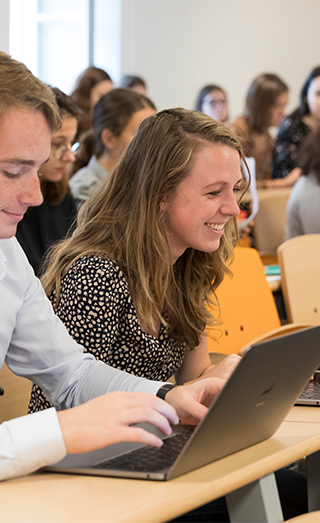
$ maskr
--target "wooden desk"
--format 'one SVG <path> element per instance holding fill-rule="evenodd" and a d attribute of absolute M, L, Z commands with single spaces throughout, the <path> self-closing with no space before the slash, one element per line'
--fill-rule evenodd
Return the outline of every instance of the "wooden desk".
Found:
<path fill-rule="evenodd" d="M 286 421 L 301 422 L 305 422 L 320 423 L 320 406 L 314 406 L 316 407 L 308 406 L 297 406 L 293 407 L 286 417 Z"/>
<path fill-rule="evenodd" d="M 219 497 L 241 488 L 307 455 L 318 456 L 320 447 L 320 422 L 304 421 L 284 421 L 279 429 L 272 438 L 206 466 L 167 482 L 156 482 L 44 473 L 36 473 L 27 477 L 3 482 L 0 486 L 1 521 L 5 523 L 128 523 L 146 523 L 165 522 Z M 295 411 L 287 417 L 296 417 Z"/>

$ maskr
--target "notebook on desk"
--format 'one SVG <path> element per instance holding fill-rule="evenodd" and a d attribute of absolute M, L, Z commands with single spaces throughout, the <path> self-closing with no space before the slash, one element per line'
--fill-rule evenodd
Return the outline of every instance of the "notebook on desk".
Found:
<path fill-rule="evenodd" d="M 134 444 L 122 443 L 89 453 L 67 456 L 57 464 L 45 468 L 50 471 L 129 478 L 160 480 L 168 480 L 214 461 L 266 439 L 273 435 L 320 363 L 320 326 L 316 326 L 257 344 L 248 349 L 228 381 L 212 403 L 206 416 L 195 428 L 182 425 L 175 427 L 173 435 L 164 439 L 164 445 L 160 449 L 145 446 L 133 449 Z M 171 455 L 172 442 L 176 442 L 176 455 Z M 159 465 L 163 458 L 165 463 Z M 179 439 L 183 440 L 178 447 Z"/>

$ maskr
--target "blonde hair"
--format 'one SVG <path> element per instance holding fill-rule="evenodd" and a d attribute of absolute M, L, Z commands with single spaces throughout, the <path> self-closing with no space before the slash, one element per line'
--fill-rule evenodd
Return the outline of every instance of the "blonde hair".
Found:
<path fill-rule="evenodd" d="M 10 107 L 26 107 L 42 113 L 46 119 L 48 125 L 52 132 L 57 131 L 61 125 L 61 121 L 59 112 L 52 89 L 43 83 L 31 73 L 24 64 L 13 59 L 4 52 L 0 52 L 0 116 L 4 114 Z"/>
<path fill-rule="evenodd" d="M 161 209 L 161 203 L 166 196 L 173 194 L 180 182 L 191 173 L 193 154 L 210 143 L 229 146 L 237 150 L 243 160 L 243 153 L 239 140 L 226 126 L 201 113 L 178 108 L 161 112 L 144 120 L 137 134 L 111 175 L 109 182 L 99 187 L 81 209 L 78 219 L 78 226 L 71 238 L 64 241 L 51 251 L 50 263 L 41 281 L 48 295 L 55 289 L 57 306 L 59 299 L 61 280 L 77 259 L 89 254 L 107 256 L 117 263 L 127 279 L 138 317 L 143 325 L 154 327 L 154 315 L 168 326 L 169 333 L 177 343 L 185 342 L 191 349 L 199 344 L 200 337 L 207 323 L 214 323 L 206 308 L 206 302 L 211 302 L 210 296 L 221 282 L 232 258 L 234 245 L 238 238 L 236 219 L 229 220 L 217 251 L 210 253 L 202 252 L 188 248 L 172 267 L 171 257 L 164 224 L 164 214 Z"/>

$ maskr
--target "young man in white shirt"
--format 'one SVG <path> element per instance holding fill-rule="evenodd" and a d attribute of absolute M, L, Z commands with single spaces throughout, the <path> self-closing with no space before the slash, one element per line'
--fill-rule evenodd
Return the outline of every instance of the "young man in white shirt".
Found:
<path fill-rule="evenodd" d="M 143 421 L 148 421 L 159 427 L 165 435 L 171 432 L 170 423 L 178 423 L 179 419 L 194 424 L 205 415 L 208 405 L 224 383 L 224 379 L 214 378 L 204 379 L 182 387 L 150 381 L 127 374 L 97 361 L 72 340 L 60 320 L 55 316 L 40 284 L 15 238 L 16 227 L 29 206 L 40 205 L 42 200 L 38 176 L 39 167 L 50 157 L 51 134 L 60 126 L 60 118 L 51 90 L 36 78 L 27 68 L 4 53 L 0 53 L 0 318 L 0 369 L 5 360 L 11 370 L 17 374 L 28 378 L 40 385 L 55 408 L 6 422 L 0 426 L 0 479 L 26 474 L 44 465 L 60 460 L 67 453 L 85 452 L 121 441 L 138 441 L 157 446 L 161 446 L 161 440 L 154 435 L 131 425 Z"/>

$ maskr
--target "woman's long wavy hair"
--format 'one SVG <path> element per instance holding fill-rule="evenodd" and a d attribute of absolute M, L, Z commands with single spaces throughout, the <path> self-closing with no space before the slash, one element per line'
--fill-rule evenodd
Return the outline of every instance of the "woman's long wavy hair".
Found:
<path fill-rule="evenodd" d="M 217 319 L 213 320 L 206 307 L 207 302 L 211 303 L 211 296 L 223 279 L 233 255 L 233 247 L 238 238 L 237 219 L 233 218 L 228 221 L 218 249 L 213 253 L 201 252 L 189 247 L 173 266 L 165 230 L 164 219 L 161 203 L 168 195 L 173 194 L 178 186 L 192 171 L 194 153 L 209 144 L 226 145 L 238 151 L 240 159 L 244 159 L 240 141 L 226 126 L 201 113 L 178 108 L 159 112 L 143 121 L 136 136 L 115 168 L 108 182 L 95 191 L 80 211 L 77 228 L 70 239 L 65 240 L 49 254 L 49 265 L 41 281 L 47 294 L 56 291 L 56 307 L 59 300 L 61 280 L 77 259 L 90 254 L 106 256 L 117 262 L 126 277 L 139 320 L 143 325 L 154 327 L 155 316 L 168 326 L 169 332 L 177 344 L 183 342 L 192 349 L 198 345 L 206 324 L 217 324 Z"/>

